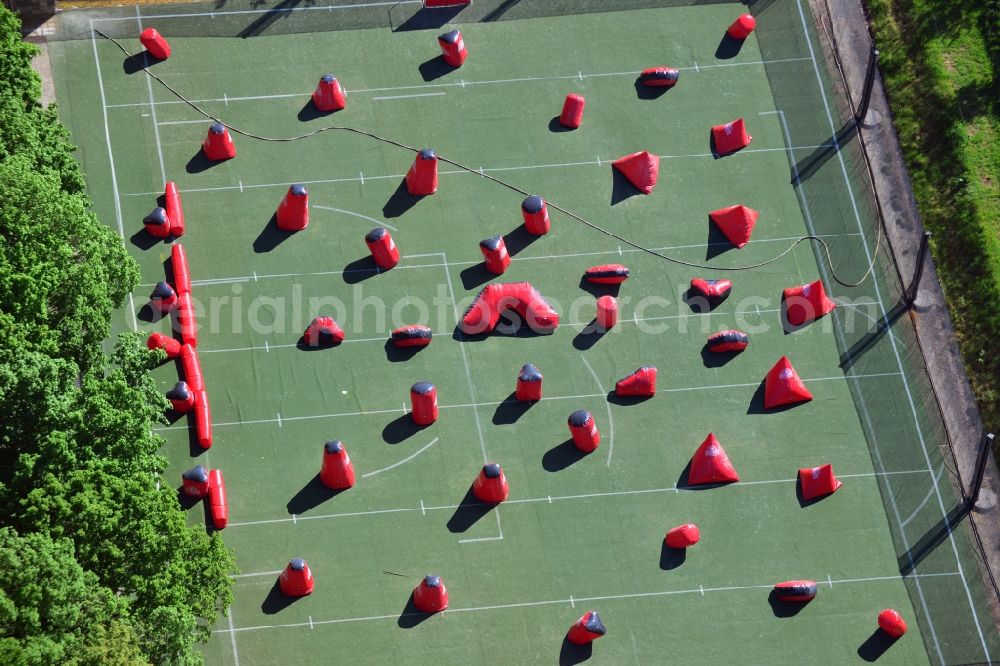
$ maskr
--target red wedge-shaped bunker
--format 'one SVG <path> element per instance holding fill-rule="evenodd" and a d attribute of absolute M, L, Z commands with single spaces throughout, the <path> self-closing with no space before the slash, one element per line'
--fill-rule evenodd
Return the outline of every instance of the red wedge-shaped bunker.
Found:
<path fill-rule="evenodd" d="M 781 602 L 796 603 L 805 603 L 811 601 L 817 595 L 817 582 L 809 580 L 791 580 L 778 583 L 774 586 L 773 591 L 775 597 Z"/>
<path fill-rule="evenodd" d="M 306 345 L 313 347 L 337 345 L 344 341 L 345 336 L 343 330 L 332 317 L 326 316 L 317 316 L 312 321 L 304 332 L 303 337 Z"/>
<path fill-rule="evenodd" d="M 734 468 L 721 444 L 711 432 L 698 448 L 692 457 L 687 481 L 690 485 L 726 483 L 739 481 L 739 476 Z"/>
<path fill-rule="evenodd" d="M 714 151 L 719 155 L 725 155 L 734 152 L 747 146 L 752 141 L 752 137 L 747 132 L 743 118 L 739 118 L 733 121 L 712 127 L 712 137 L 714 144 Z"/>
<path fill-rule="evenodd" d="M 671 548 L 686 548 L 697 544 L 700 539 L 700 529 L 693 523 L 687 523 L 670 529 L 667 533 L 664 540 L 665 545 Z"/>
<path fill-rule="evenodd" d="M 320 476 L 321 483 L 332 490 L 343 490 L 353 487 L 355 483 L 355 470 L 343 442 L 339 440 L 332 440 L 325 443 Z"/>
<path fill-rule="evenodd" d="M 279 588 L 282 594 L 287 597 L 299 597 L 311 594 L 314 589 L 314 579 L 308 564 L 302 558 L 293 558 L 279 576 Z"/>
<path fill-rule="evenodd" d="M 810 500 L 831 494 L 841 487 L 842 482 L 836 478 L 832 468 L 832 464 L 828 463 L 820 466 L 809 468 L 801 468 L 798 475 L 801 493 L 804 500 Z"/>
<path fill-rule="evenodd" d="M 627 396 L 650 397 L 656 394 L 657 367 L 653 366 L 642 366 L 626 377 L 617 382 L 615 388 L 615 393 L 620 396 Z"/>
<path fill-rule="evenodd" d="M 756 222 L 759 217 L 759 212 L 741 204 L 726 207 L 710 212 L 709 216 L 711 220 L 733 245 L 742 249 L 749 241 Z"/>
<path fill-rule="evenodd" d="M 768 409 L 810 401 L 813 397 L 804 384 L 792 366 L 787 356 L 782 356 L 765 377 L 764 408 Z"/>
<path fill-rule="evenodd" d="M 899 638 L 905 634 L 907 630 L 907 624 L 899 612 L 893 609 L 885 609 L 878 614 L 877 621 L 880 629 L 893 638 Z"/>
<path fill-rule="evenodd" d="M 796 327 L 804 325 L 817 319 L 832 311 L 836 305 L 827 295 L 821 279 L 808 284 L 784 289 L 782 296 L 782 304 L 784 308 L 786 321 L 791 325 Z"/>
<path fill-rule="evenodd" d="M 726 330 L 711 335 L 708 339 L 706 344 L 708 351 L 715 353 L 736 352 L 744 350 L 749 344 L 749 336 L 745 332 L 737 330 Z"/>
<path fill-rule="evenodd" d="M 621 173 L 637 188 L 645 194 L 651 194 L 658 180 L 659 162 L 659 156 L 646 151 L 642 151 L 623 156 L 612 163 L 613 167 Z"/>
<path fill-rule="evenodd" d="M 620 284 L 630 277 L 630 271 L 627 266 L 620 264 L 606 264 L 591 267 L 585 270 L 584 278 L 589 282 L 599 284 Z"/>
<path fill-rule="evenodd" d="M 424 325 L 409 325 L 394 329 L 391 333 L 391 340 L 393 345 L 397 347 L 420 347 L 428 345 L 432 341 L 433 335 L 431 328 Z"/>
<path fill-rule="evenodd" d="M 448 592 L 440 576 L 431 574 L 426 576 L 413 590 L 413 603 L 417 610 L 426 613 L 433 613 L 445 610 L 448 605 Z"/>
<path fill-rule="evenodd" d="M 601 620 L 597 611 L 588 611 L 569 628 L 566 638 L 569 642 L 579 645 L 585 645 L 605 635 L 606 629 Z"/>
<path fill-rule="evenodd" d="M 639 76 L 639 82 L 645 86 L 658 87 L 671 87 L 677 83 L 679 76 L 679 69 L 663 66 L 657 66 L 644 69 Z"/>
<path fill-rule="evenodd" d="M 500 465 L 496 463 L 487 463 L 483 467 L 474 481 L 472 487 L 473 493 L 479 501 L 490 504 L 497 504 L 502 502 L 509 496 L 509 486 L 505 475 Z"/>

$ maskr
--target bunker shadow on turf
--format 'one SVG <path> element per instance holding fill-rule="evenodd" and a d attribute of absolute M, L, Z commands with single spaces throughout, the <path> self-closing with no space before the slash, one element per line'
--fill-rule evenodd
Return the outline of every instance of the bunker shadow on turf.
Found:
<path fill-rule="evenodd" d="M 265 614 L 272 615 L 282 611 L 303 597 L 288 597 L 281 593 L 279 579 L 276 577 L 274 582 L 267 595 L 261 604 L 261 611 Z"/>
<path fill-rule="evenodd" d="M 536 401 L 524 401 L 516 399 L 516 391 L 509 394 L 497 407 L 492 418 L 493 425 L 507 425 L 515 423 L 519 418 L 525 414 Z"/>
<path fill-rule="evenodd" d="M 414 435 L 429 427 L 429 425 L 419 425 L 415 423 L 411 415 L 407 413 L 389 422 L 382 430 L 382 439 L 388 444 L 399 444 Z"/>
<path fill-rule="evenodd" d="M 686 548 L 674 548 L 667 546 L 665 542 L 661 542 L 661 552 L 659 564 L 660 569 L 666 571 L 675 569 L 681 566 L 686 561 Z"/>
<path fill-rule="evenodd" d="M 775 617 L 780 618 L 786 618 L 793 617 L 802 611 L 808 603 L 802 603 L 798 602 L 790 603 L 779 600 L 775 591 L 771 590 L 768 597 L 768 602 Z"/>
<path fill-rule="evenodd" d="M 400 628 L 407 629 L 413 628 L 437 614 L 438 613 L 427 613 L 417 609 L 414 602 L 413 593 L 411 592 L 409 597 L 397 620 L 397 624 Z"/>
<path fill-rule="evenodd" d="M 593 651 L 593 644 L 591 643 L 580 645 L 570 642 L 565 636 L 560 650 L 559 659 L 560 666 L 572 666 L 586 661 L 591 658 Z"/>
<path fill-rule="evenodd" d="M 289 515 L 302 515 L 345 491 L 330 489 L 322 483 L 317 472 L 287 503 L 286 508 Z"/>
<path fill-rule="evenodd" d="M 575 445 L 572 439 L 568 439 L 548 450 L 542 457 L 542 465 L 545 470 L 549 472 L 559 472 L 571 466 L 583 458 L 588 454 L 578 449 Z"/>
<path fill-rule="evenodd" d="M 264 253 L 271 252 L 296 233 L 295 232 L 282 230 L 278 227 L 276 213 L 273 213 L 267 223 L 253 243 L 253 248 L 256 253 Z"/>
<path fill-rule="evenodd" d="M 884 653 L 896 643 L 898 639 L 890 636 L 880 629 L 877 629 L 858 647 L 857 652 L 858 656 L 869 662 L 874 662 L 883 656 Z"/>
<path fill-rule="evenodd" d="M 453 533 L 462 533 L 467 531 L 493 509 L 495 505 L 481 502 L 475 497 L 471 485 L 447 523 L 448 530 Z"/>

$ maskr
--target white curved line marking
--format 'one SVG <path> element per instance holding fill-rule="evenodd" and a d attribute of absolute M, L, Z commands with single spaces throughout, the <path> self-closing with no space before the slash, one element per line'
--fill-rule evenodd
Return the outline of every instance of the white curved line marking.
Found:
<path fill-rule="evenodd" d="M 392 465 L 387 467 L 363 474 L 361 478 L 365 478 L 393 469 L 410 461 L 435 444 L 440 439 L 436 436 L 432 441 L 414 453 Z"/>
<path fill-rule="evenodd" d="M 607 394 L 596 373 L 585 357 L 580 356 L 582 361 L 596 382 L 601 394 L 605 396 L 607 413 L 609 421 L 608 457 L 606 466 L 610 466 L 613 453 L 614 437 L 614 422 L 610 406 L 606 398 Z"/>
<path fill-rule="evenodd" d="M 385 227 L 394 231 L 398 231 L 398 228 L 390 225 L 385 222 L 362 214 L 347 210 L 319 205 L 311 205 L 312 208 L 342 213 L 348 215 L 360 218 L 374 223 L 380 226 Z"/>

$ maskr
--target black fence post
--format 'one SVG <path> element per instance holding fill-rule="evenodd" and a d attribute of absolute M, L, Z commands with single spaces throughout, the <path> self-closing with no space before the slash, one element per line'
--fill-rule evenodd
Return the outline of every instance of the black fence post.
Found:
<path fill-rule="evenodd" d="M 905 297 L 907 307 L 912 307 L 916 299 L 919 287 L 922 277 L 926 260 L 926 256 L 929 248 L 929 240 L 933 234 L 929 231 L 925 231 L 922 236 L 912 281 L 906 290 Z"/>
<path fill-rule="evenodd" d="M 876 68 L 879 56 L 879 51 L 873 46 L 872 46 L 868 63 L 861 101 L 855 115 L 855 120 L 859 123 L 863 121 L 867 113 L 874 84 Z"/>
<path fill-rule="evenodd" d="M 975 470 L 970 493 L 966 501 L 967 509 L 973 509 L 979 498 L 988 459 L 988 454 L 992 447 L 994 440 L 994 433 L 988 433 L 984 431 L 981 441 L 976 463 Z"/>

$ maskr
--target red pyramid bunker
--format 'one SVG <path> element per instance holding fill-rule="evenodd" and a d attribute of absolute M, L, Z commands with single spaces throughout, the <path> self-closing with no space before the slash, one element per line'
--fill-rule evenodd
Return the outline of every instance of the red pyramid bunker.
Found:
<path fill-rule="evenodd" d="M 733 121 L 712 127 L 712 138 L 714 145 L 714 151 L 717 155 L 721 156 L 729 154 L 746 147 L 752 141 L 752 137 L 747 133 L 743 117 Z"/>
<path fill-rule="evenodd" d="M 597 612 L 592 610 L 587 612 L 571 626 L 565 638 L 573 644 L 582 645 L 590 643 L 606 634 L 606 629 Z"/>
<path fill-rule="evenodd" d="M 626 377 L 617 382 L 615 388 L 615 393 L 620 396 L 651 397 L 655 395 L 656 391 L 657 368 L 654 366 L 642 366 Z"/>
<path fill-rule="evenodd" d="M 721 444 L 713 434 L 711 432 L 698 448 L 692 457 L 688 477 L 688 484 L 693 485 L 739 482 L 739 476 L 734 468 Z"/>
<path fill-rule="evenodd" d="M 496 463 L 487 463 L 483 467 L 473 483 L 472 489 L 475 496 L 479 501 L 489 504 L 497 504 L 506 500 L 509 494 L 509 486 L 504 473 L 500 465 Z"/>
<path fill-rule="evenodd" d="M 413 602 L 417 610 L 426 613 L 436 613 L 446 609 L 449 601 L 447 590 L 440 576 L 432 574 L 426 576 L 413 590 Z"/>
<path fill-rule="evenodd" d="M 645 194 L 650 194 L 655 187 L 658 179 L 659 163 L 659 155 L 650 154 L 647 150 L 623 156 L 612 163 L 613 167 L 621 173 L 637 188 Z"/>
<path fill-rule="evenodd" d="M 810 401 L 814 399 L 792 366 L 787 356 L 782 356 L 765 377 L 764 408 L 768 409 Z"/>
<path fill-rule="evenodd" d="M 842 483 L 834 474 L 832 464 L 828 463 L 817 467 L 799 469 L 798 479 L 803 500 L 807 501 L 828 495 L 833 493 L 841 487 Z"/>
<path fill-rule="evenodd" d="M 279 587 L 282 594 L 287 597 L 299 597 L 311 594 L 314 589 L 314 578 L 308 565 L 303 558 L 293 558 L 279 576 Z"/>
<path fill-rule="evenodd" d="M 749 241 L 756 222 L 759 217 L 759 212 L 741 204 L 726 207 L 710 212 L 709 216 L 711 220 L 734 246 L 742 249 Z"/>

